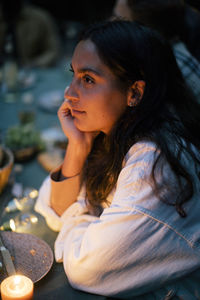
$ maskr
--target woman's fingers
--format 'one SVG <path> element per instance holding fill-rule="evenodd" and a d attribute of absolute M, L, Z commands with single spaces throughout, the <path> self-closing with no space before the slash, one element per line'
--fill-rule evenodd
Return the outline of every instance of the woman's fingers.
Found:
<path fill-rule="evenodd" d="M 67 92 L 69 88 L 69 87 L 68 85 L 65 89 L 64 94 L 64 98 L 67 99 Z"/>
<path fill-rule="evenodd" d="M 68 142 L 70 142 L 78 144 L 78 143 L 85 146 L 85 147 L 90 149 L 93 143 L 94 138 L 100 133 L 98 132 L 83 132 L 78 129 L 75 125 L 74 123 L 74 119 L 71 114 L 70 104 L 70 100 L 69 100 L 65 98 L 58 111 L 58 115 L 61 125 L 62 129 L 64 133 L 68 139 Z"/>
<path fill-rule="evenodd" d="M 63 117 L 66 117 L 71 115 L 69 107 L 69 100 L 65 99 L 58 110 L 58 115 L 59 119 Z"/>

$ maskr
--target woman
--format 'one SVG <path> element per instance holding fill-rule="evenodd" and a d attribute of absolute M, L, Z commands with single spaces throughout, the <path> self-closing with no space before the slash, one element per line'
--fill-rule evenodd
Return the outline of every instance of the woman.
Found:
<path fill-rule="evenodd" d="M 36 206 L 36 210 L 43 214 L 52 229 L 60 231 L 55 244 L 56 261 L 63 261 L 65 271 L 72 286 L 88 292 L 120 298 L 164 299 L 168 295 L 176 295 L 186 299 L 195 295 L 200 296 L 199 280 L 200 254 L 199 250 L 200 226 L 199 212 L 200 206 L 199 176 L 200 164 L 199 154 L 200 144 L 199 105 L 193 100 L 185 84 L 168 43 L 156 33 L 134 22 L 122 21 L 113 21 L 93 26 L 84 32 L 73 54 L 72 65 L 73 78 L 69 88 L 65 90 L 65 100 L 58 112 L 62 128 L 68 139 L 68 145 L 62 166 L 48 177 L 42 186 Z"/>

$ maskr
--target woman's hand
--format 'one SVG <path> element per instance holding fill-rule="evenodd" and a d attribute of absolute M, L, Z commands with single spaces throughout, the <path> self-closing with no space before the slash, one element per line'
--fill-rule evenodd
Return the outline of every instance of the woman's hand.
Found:
<path fill-rule="evenodd" d="M 66 177 L 71 177 L 81 173 L 83 166 L 92 147 L 94 139 L 98 134 L 100 132 L 85 132 L 81 131 L 75 126 L 73 117 L 71 114 L 69 106 L 69 101 L 66 99 L 62 104 L 58 111 L 58 115 L 61 125 L 62 129 L 64 133 L 68 139 L 68 144 L 64 160 L 62 167 L 62 174 Z"/>
<path fill-rule="evenodd" d="M 68 143 L 74 145 L 78 146 L 79 144 L 82 148 L 82 150 L 87 149 L 88 153 L 90 152 L 94 138 L 98 135 L 99 132 L 83 132 L 78 129 L 75 125 L 74 123 L 74 119 L 71 114 L 69 106 L 69 100 L 65 99 L 58 111 L 58 117 L 60 121 L 61 126 L 64 133 L 68 139 Z"/>

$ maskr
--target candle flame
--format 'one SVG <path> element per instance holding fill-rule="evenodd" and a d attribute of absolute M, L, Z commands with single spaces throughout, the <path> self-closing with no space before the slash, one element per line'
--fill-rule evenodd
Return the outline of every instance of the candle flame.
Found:
<path fill-rule="evenodd" d="M 14 278 L 14 282 L 17 286 L 19 284 L 21 280 L 20 276 L 16 275 Z"/>
<path fill-rule="evenodd" d="M 33 284 L 32 280 L 27 277 L 23 275 L 18 274 L 16 275 L 12 275 L 4 279 L 1 283 L 1 288 L 0 286 L 1 291 L 1 295 L 2 299 L 20 299 L 20 300 L 24 299 L 29 300 L 33 299 Z"/>

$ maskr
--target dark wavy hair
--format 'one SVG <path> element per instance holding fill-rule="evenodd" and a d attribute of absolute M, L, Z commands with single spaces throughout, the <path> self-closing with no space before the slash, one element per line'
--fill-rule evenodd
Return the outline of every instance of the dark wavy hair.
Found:
<path fill-rule="evenodd" d="M 96 138 L 92 149 L 84 168 L 84 176 L 88 201 L 95 211 L 106 198 L 115 186 L 122 167 L 123 160 L 130 147 L 139 141 L 147 139 L 154 142 L 159 150 L 152 168 L 152 175 L 154 191 L 161 201 L 174 206 L 181 216 L 186 216 L 183 204 L 192 197 L 194 190 L 193 181 L 189 172 L 179 159 L 182 153 L 189 153 L 198 165 L 200 162 L 191 145 L 192 144 L 200 150 L 200 107 L 193 98 L 185 83 L 177 64 L 171 48 L 166 40 L 156 32 L 136 22 L 115 20 L 93 25 L 82 33 L 80 40 L 91 40 L 95 45 L 99 56 L 115 75 L 125 92 L 136 80 L 144 80 L 146 84 L 144 94 L 138 105 L 133 108 L 128 106 L 109 134 L 100 133 Z M 164 195 L 163 190 L 173 190 L 168 180 L 164 180 L 164 167 L 166 159 L 177 179 L 178 186 L 175 191 L 176 201 L 172 203 L 169 196 Z M 158 172 L 163 178 L 163 183 L 156 181 Z"/>

